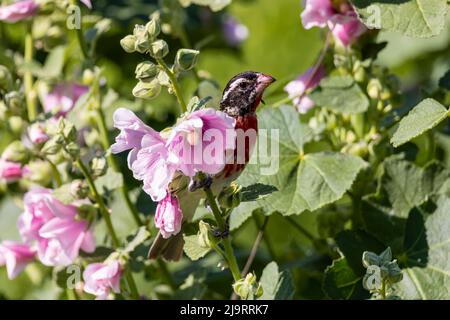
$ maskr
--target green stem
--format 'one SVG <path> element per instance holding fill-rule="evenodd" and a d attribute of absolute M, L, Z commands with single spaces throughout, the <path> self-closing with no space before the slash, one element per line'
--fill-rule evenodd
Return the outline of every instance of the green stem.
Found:
<path fill-rule="evenodd" d="M 89 55 L 86 43 L 84 39 L 84 35 L 83 32 L 82 27 L 80 24 L 80 28 L 76 28 L 74 29 L 75 31 L 77 41 L 81 50 L 83 60 L 87 60 L 89 57 Z M 71 0 L 71 4 L 75 6 L 77 5 L 77 0 Z"/>
<path fill-rule="evenodd" d="M 24 75 L 24 83 L 28 116 L 30 122 L 35 120 L 37 115 L 36 95 L 33 89 L 33 76 L 30 70 L 30 64 L 32 63 L 33 59 L 34 50 L 33 46 L 32 27 L 31 23 L 29 23 L 27 28 L 28 28 L 27 32 L 25 36 L 24 60 L 27 65 Z"/>
<path fill-rule="evenodd" d="M 386 299 L 386 280 L 382 280 L 382 285 L 380 291 L 381 298 L 384 300 Z"/>
<path fill-rule="evenodd" d="M 239 269 L 233 250 L 229 236 L 223 240 L 223 244 L 225 252 L 226 259 L 228 263 L 231 272 L 235 281 L 241 280 L 241 275 Z M 226 231 L 227 226 L 223 218 L 220 210 L 218 206 L 215 198 L 210 188 L 204 188 L 205 193 L 208 201 L 208 203 L 212 210 L 214 216 L 219 228 L 222 232 Z"/>
<path fill-rule="evenodd" d="M 126 269 L 125 272 L 125 276 L 130 290 L 131 296 L 132 298 L 136 300 L 140 298 L 140 294 L 139 293 L 135 282 L 131 273 L 129 269 Z"/>
<path fill-rule="evenodd" d="M 183 113 L 187 112 L 187 105 L 183 97 L 179 86 L 175 75 L 170 69 L 164 61 L 163 59 L 156 59 L 156 60 L 160 66 L 166 73 L 169 78 L 181 109 L 181 113 Z"/>
<path fill-rule="evenodd" d="M 176 290 L 177 289 L 177 285 L 166 265 L 165 261 L 161 259 L 157 259 L 157 262 L 160 269 L 163 277 L 172 290 Z"/>
<path fill-rule="evenodd" d="M 98 121 L 97 121 L 104 150 L 108 150 L 110 146 L 110 143 L 106 123 L 104 113 L 100 105 L 96 110 L 97 117 Z M 138 226 L 144 225 L 144 224 L 139 215 L 139 212 L 133 204 L 129 196 L 129 191 L 127 186 L 124 183 L 120 188 L 120 192 L 130 213 L 132 214 L 133 218 Z M 120 169 L 114 157 L 110 154 L 108 157 L 108 162 L 112 169 L 116 172 L 120 172 Z"/>
<path fill-rule="evenodd" d="M 48 162 L 52 170 L 57 187 L 60 187 L 62 184 L 62 179 L 59 171 L 57 167 L 51 160 L 46 157 L 44 159 Z"/>

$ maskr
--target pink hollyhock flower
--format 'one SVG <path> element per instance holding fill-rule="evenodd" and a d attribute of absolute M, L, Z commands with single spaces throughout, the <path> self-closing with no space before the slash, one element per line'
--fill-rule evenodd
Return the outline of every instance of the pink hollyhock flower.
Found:
<path fill-rule="evenodd" d="M 302 23 L 305 29 L 310 29 L 313 27 L 325 27 L 330 19 L 338 12 L 334 9 L 330 0 L 305 0 L 304 3 L 305 8 L 301 15 Z"/>
<path fill-rule="evenodd" d="M 22 166 L 22 164 L 9 161 L 0 158 L 0 180 L 4 180 L 8 183 L 14 182 L 21 179 L 23 176 L 28 170 L 27 166 Z"/>
<path fill-rule="evenodd" d="M 27 264 L 34 260 L 35 253 L 28 245 L 15 242 L 11 241 L 5 241 L 0 244 L 0 266 L 6 265 L 8 278 L 11 280 L 18 276 L 23 269 L 25 268 Z"/>
<path fill-rule="evenodd" d="M 115 154 L 128 150 L 131 150 L 128 156 L 128 164 L 130 168 L 132 164 L 136 159 L 137 154 L 141 147 L 141 143 L 144 136 L 148 134 L 149 138 L 156 143 L 163 142 L 165 141 L 160 137 L 159 133 L 143 123 L 132 111 L 124 108 L 119 108 L 113 114 L 114 127 L 120 130 L 120 134 L 116 138 L 116 142 L 111 147 L 111 152 Z"/>
<path fill-rule="evenodd" d="M 14 23 L 18 21 L 26 19 L 33 16 L 37 13 L 39 7 L 37 3 L 33 0 L 24 0 L 22 1 L 18 1 L 12 4 L 4 6 L 0 6 L 0 21 L 4 21 L 10 23 Z"/>
<path fill-rule="evenodd" d="M 122 273 L 122 268 L 120 264 L 116 259 L 111 261 L 106 261 L 103 263 L 94 263 L 88 265 L 83 273 L 83 278 L 85 282 L 84 287 L 84 291 L 91 294 L 95 295 L 97 300 L 103 300 L 107 299 L 111 291 L 115 293 L 120 293 L 120 280 Z"/>
<path fill-rule="evenodd" d="M 322 65 L 317 70 L 313 76 L 312 72 L 314 71 L 314 68 L 309 68 L 305 73 L 301 75 L 296 79 L 290 82 L 286 85 L 284 89 L 288 94 L 289 98 L 293 99 L 293 103 L 297 108 L 298 112 L 302 113 L 306 113 L 314 106 L 314 102 L 304 93 L 308 90 L 313 89 L 319 84 L 321 80 L 325 75 L 325 69 Z"/>
<path fill-rule="evenodd" d="M 38 254 L 39 258 L 44 265 L 52 266 L 61 265 L 70 265 L 78 257 L 80 249 L 89 253 L 95 251 L 95 240 L 92 232 L 89 228 L 88 222 L 83 220 L 53 218 L 39 229 L 39 236 L 45 240 L 39 242 L 38 249 Z"/>
<path fill-rule="evenodd" d="M 209 174 L 215 174 L 221 171 L 226 163 L 226 150 L 233 150 L 235 147 L 235 141 L 234 128 L 235 120 L 231 117 L 224 113 L 210 108 L 206 108 L 190 114 L 174 127 L 167 141 L 167 145 L 171 153 L 175 155 L 179 160 L 178 168 L 186 175 L 192 177 L 199 171 Z"/>
<path fill-rule="evenodd" d="M 48 141 L 49 137 L 46 133 L 44 129 L 42 124 L 38 123 L 34 123 L 36 124 L 31 125 L 28 130 L 28 135 L 30 139 L 33 144 L 40 144 L 45 142 Z"/>
<path fill-rule="evenodd" d="M 161 201 L 158 204 L 155 215 L 155 226 L 160 229 L 162 236 L 167 239 L 171 236 L 180 233 L 183 215 L 177 198 L 168 193 L 166 197 Z"/>
<path fill-rule="evenodd" d="M 79 0 L 84 4 L 90 9 L 92 9 L 92 5 L 91 0 Z"/>
<path fill-rule="evenodd" d="M 89 87 L 87 86 L 71 83 L 65 83 L 56 85 L 50 93 L 45 96 L 43 103 L 44 111 L 47 113 L 52 113 L 59 117 L 63 117 L 69 113 L 75 105 L 78 100 L 81 96 L 85 94 L 89 91 Z"/>
<path fill-rule="evenodd" d="M 353 11 L 349 11 L 344 15 L 335 15 L 328 23 L 334 37 L 336 39 L 343 45 L 347 47 L 357 40 L 361 35 L 367 31 L 367 29 L 363 23 L 357 18 L 357 14 Z"/>

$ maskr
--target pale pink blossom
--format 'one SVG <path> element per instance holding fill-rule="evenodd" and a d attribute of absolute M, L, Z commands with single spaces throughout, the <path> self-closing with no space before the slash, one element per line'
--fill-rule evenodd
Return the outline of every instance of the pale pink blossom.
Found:
<path fill-rule="evenodd" d="M 325 70 L 323 66 L 320 66 L 313 75 L 314 67 L 308 69 L 305 73 L 301 75 L 296 79 L 290 82 L 286 85 L 284 89 L 288 94 L 289 98 L 293 99 L 293 103 L 297 108 L 300 113 L 306 113 L 314 106 L 314 102 L 306 95 L 306 91 L 313 89 L 319 84 L 321 80 L 325 75 Z"/>
<path fill-rule="evenodd" d="M 10 183 L 15 182 L 21 179 L 26 172 L 28 171 L 28 167 L 26 166 L 22 166 L 22 164 L 5 160 L 5 159 L 0 158 L 0 180 L 4 180 L 5 182 Z"/>
<path fill-rule="evenodd" d="M 167 142 L 170 153 L 175 155 L 179 160 L 178 169 L 188 176 L 193 177 L 198 172 L 202 172 L 213 175 L 218 173 L 222 170 L 226 163 L 226 150 L 233 150 L 235 147 L 235 141 L 234 128 L 235 120 L 231 117 L 224 113 L 211 108 L 207 108 L 191 113 L 172 129 L 172 130 Z"/>
<path fill-rule="evenodd" d="M 40 123 L 36 123 L 31 125 L 28 129 L 28 135 L 30 139 L 33 144 L 41 144 L 47 141 L 48 141 L 49 137 L 46 132 L 45 133 L 44 126 Z"/>
<path fill-rule="evenodd" d="M 343 46 L 348 47 L 353 43 L 363 34 L 368 30 L 363 23 L 361 23 L 354 11 L 350 11 L 345 14 L 335 15 L 328 23 L 330 29 L 335 39 L 339 41 Z"/>
<path fill-rule="evenodd" d="M 103 263 L 94 263 L 88 265 L 83 273 L 84 285 L 84 291 L 91 294 L 95 295 L 97 300 L 104 300 L 109 298 L 111 291 L 115 293 L 120 293 L 120 279 L 123 271 L 119 261 L 115 260 L 107 261 Z"/>
<path fill-rule="evenodd" d="M 45 112 L 54 114 L 57 117 L 65 116 L 72 110 L 79 98 L 85 94 L 89 91 L 89 87 L 73 83 L 62 83 L 55 86 L 51 92 L 44 97 L 43 106 Z"/>
<path fill-rule="evenodd" d="M 35 252 L 28 245 L 15 242 L 11 241 L 5 241 L 0 244 L 0 266 L 6 266 L 8 278 L 12 280 L 13 279 L 18 276 L 27 265 L 34 260 Z"/>
<path fill-rule="evenodd" d="M 330 0 L 304 0 L 304 6 L 305 8 L 301 15 L 302 23 L 305 29 L 309 29 L 313 27 L 320 27 L 322 28 L 326 26 L 331 17 L 337 13 L 332 4 Z"/>
<path fill-rule="evenodd" d="M 177 198 L 168 193 L 166 197 L 161 201 L 158 204 L 155 215 L 155 226 L 160 229 L 163 238 L 168 238 L 179 233 L 181 229 L 183 215 Z"/>
<path fill-rule="evenodd" d="M 79 0 L 84 4 L 90 9 L 92 9 L 92 5 L 91 0 Z"/>
<path fill-rule="evenodd" d="M 33 0 L 25 0 L 21 1 L 18 1 L 9 5 L 4 6 L 0 6 L 0 21 L 4 21 L 10 23 L 14 23 L 34 16 L 37 12 L 39 8 L 38 4 Z"/>

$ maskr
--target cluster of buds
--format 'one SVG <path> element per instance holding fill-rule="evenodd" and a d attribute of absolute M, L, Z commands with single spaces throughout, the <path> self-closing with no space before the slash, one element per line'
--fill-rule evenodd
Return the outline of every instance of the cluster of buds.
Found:
<path fill-rule="evenodd" d="M 367 251 L 363 253 L 362 262 L 367 271 L 363 279 L 363 285 L 365 289 L 375 294 L 375 297 L 389 298 L 390 300 L 396 296 L 387 294 L 388 286 L 390 286 L 403 280 L 403 274 L 397 263 L 396 259 L 392 260 L 392 253 L 390 247 L 389 247 L 379 255 Z"/>
<path fill-rule="evenodd" d="M 218 201 L 221 207 L 225 209 L 231 209 L 235 208 L 239 206 L 241 201 L 241 194 L 240 192 L 242 188 L 241 186 L 234 182 L 227 187 L 222 190 L 218 197 Z"/>
<path fill-rule="evenodd" d="M 146 25 L 136 25 L 132 35 L 128 35 L 124 38 L 120 42 L 123 49 L 129 53 L 138 52 L 142 54 L 148 54 L 154 61 L 145 61 L 137 65 L 135 72 L 138 82 L 133 91 L 133 95 L 138 98 L 149 99 L 157 97 L 161 91 L 162 86 L 168 87 L 169 92 L 173 93 L 174 90 L 171 77 L 176 77 L 182 72 L 191 70 L 196 64 L 199 51 L 188 49 L 182 49 L 178 50 L 173 65 L 169 68 L 163 60 L 169 52 L 168 44 L 162 39 L 157 39 L 161 31 L 160 19 L 156 16 L 154 16 Z"/>
<path fill-rule="evenodd" d="M 259 297 L 263 296 L 263 289 L 260 283 L 257 282 L 256 276 L 252 273 L 248 273 L 245 278 L 239 280 L 234 283 L 232 287 L 234 291 L 241 299 L 246 300 L 252 300 Z"/>

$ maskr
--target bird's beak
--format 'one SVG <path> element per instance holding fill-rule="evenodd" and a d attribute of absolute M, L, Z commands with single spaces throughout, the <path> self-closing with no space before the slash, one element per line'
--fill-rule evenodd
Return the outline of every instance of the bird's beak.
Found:
<path fill-rule="evenodd" d="M 271 84 L 276 81 L 276 79 L 270 75 L 264 74 L 260 73 L 262 74 L 259 74 L 257 79 L 258 85 L 258 89 L 262 89 L 263 90 L 269 86 Z"/>

